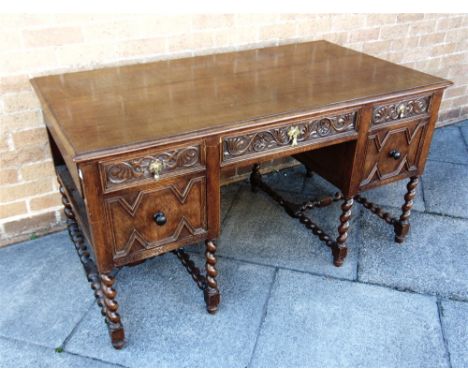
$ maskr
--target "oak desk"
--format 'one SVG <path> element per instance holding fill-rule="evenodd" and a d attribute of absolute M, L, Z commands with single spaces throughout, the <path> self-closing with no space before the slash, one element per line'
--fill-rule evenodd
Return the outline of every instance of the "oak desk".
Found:
<path fill-rule="evenodd" d="M 220 300 L 218 288 L 214 239 L 220 235 L 220 174 L 223 169 L 248 164 L 254 165 L 251 180 L 253 190 L 263 189 L 283 206 L 289 215 L 298 219 L 331 248 L 335 266 L 340 266 L 347 255 L 346 241 L 353 199 L 393 225 L 398 243 L 403 240 L 409 229 L 408 221 L 418 179 L 424 168 L 443 91 L 451 82 L 394 64 L 324 41 L 306 43 L 125 66 L 36 78 L 31 81 L 41 101 L 68 222 L 69 231 L 109 329 L 113 346 L 120 349 L 124 343 L 124 333 L 116 300 L 114 269 L 171 251 L 175 253 L 203 291 L 208 311 L 215 313 Z M 339 194 L 299 205 L 283 199 L 262 181 L 257 163 L 284 156 L 293 156 L 303 163 L 309 171 L 318 173 L 341 190 Z M 359 195 L 359 191 L 375 187 L 410 177 L 400 218 L 393 217 Z M 321 207 L 342 199 L 340 222 L 336 241 L 303 213 L 310 208 Z M 200 241 L 206 242 L 206 275 L 201 274 L 181 247 Z"/>

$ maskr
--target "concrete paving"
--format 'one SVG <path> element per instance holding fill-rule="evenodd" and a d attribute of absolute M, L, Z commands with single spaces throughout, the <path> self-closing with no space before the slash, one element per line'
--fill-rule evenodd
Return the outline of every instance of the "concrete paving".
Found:
<path fill-rule="evenodd" d="M 336 280 L 283 270 L 280 270 L 270 297 L 267 314 L 263 324 L 252 363 L 253 367 L 363 367 L 445 367 L 449 365 L 444 347 L 435 298 L 395 291 L 390 289 L 353 282 Z"/>
<path fill-rule="evenodd" d="M 446 336 L 451 362 L 453 367 L 466 368 L 468 364 L 468 305 L 466 302 L 452 301 L 442 301 L 440 308 L 442 321 L 445 338 Z"/>
<path fill-rule="evenodd" d="M 468 165 L 439 162 L 429 160 L 426 165 L 426 172 L 423 178 L 423 185 L 426 208 L 428 212 L 457 217 L 468 218 Z"/>
<path fill-rule="evenodd" d="M 468 154 L 467 150 L 460 127 L 457 123 L 455 126 L 447 127 L 443 129 L 436 129 L 433 136 L 430 151 L 430 156 L 431 160 L 436 161 L 446 162 L 460 164 L 468 164 Z"/>
<path fill-rule="evenodd" d="M 110 344 L 106 328 L 67 233 L 61 232 L 0 249 L 0 366 L 9 367 L 362 367 L 468 367 L 468 192 L 468 165 L 463 153 L 468 156 L 468 124 L 459 123 L 437 132 L 424 177 L 417 191 L 417 199 L 411 218 L 412 228 L 406 242 L 400 245 L 393 242 L 392 228 L 358 205 L 354 206 L 349 240 L 350 253 L 342 269 L 333 267 L 329 249 L 298 222 L 289 218 L 282 209 L 261 192 L 252 195 L 247 181 L 225 187 L 222 192 L 222 235 L 218 243 L 218 279 L 222 295 L 219 311 L 215 316 L 206 314 L 202 294 L 174 256 L 169 254 L 152 259 L 136 267 L 124 268 L 117 275 L 117 297 L 128 341 L 124 349 L 116 352 Z M 303 167 L 270 174 L 265 180 L 281 189 L 283 195 L 302 200 L 317 197 L 337 190 L 316 176 L 305 179 Z M 398 216 L 406 181 L 366 193 L 369 197 Z M 310 217 L 335 237 L 339 211 L 338 203 L 330 208 L 310 211 Z M 203 265 L 203 248 L 197 245 L 189 247 L 197 264 Z"/>

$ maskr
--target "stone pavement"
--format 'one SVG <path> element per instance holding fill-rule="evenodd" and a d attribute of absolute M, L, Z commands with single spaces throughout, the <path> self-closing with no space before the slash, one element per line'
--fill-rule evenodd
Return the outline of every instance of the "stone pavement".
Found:
<path fill-rule="evenodd" d="M 246 181 L 223 188 L 223 233 L 218 245 L 219 282 L 223 298 L 219 312 L 213 316 L 206 313 L 202 295 L 173 254 L 152 259 L 137 267 L 123 268 L 117 276 L 117 296 L 128 340 L 126 347 L 118 352 L 111 347 L 106 328 L 67 233 L 61 232 L 0 249 L 0 367 L 395 367 L 468 367 L 468 121 L 437 130 L 412 216 L 412 230 L 404 245 L 393 243 L 392 228 L 356 204 L 349 238 L 350 252 L 343 268 L 334 267 L 327 247 L 262 193 L 252 194 Z M 335 190 L 317 176 L 306 180 L 302 166 L 269 175 L 266 181 L 285 192 L 303 200 Z M 366 193 L 370 198 L 398 214 L 405 187 L 405 181 Z M 313 212 L 314 219 L 330 232 L 336 232 L 338 205 Z M 198 265 L 203 263 L 200 245 L 188 248 Z"/>

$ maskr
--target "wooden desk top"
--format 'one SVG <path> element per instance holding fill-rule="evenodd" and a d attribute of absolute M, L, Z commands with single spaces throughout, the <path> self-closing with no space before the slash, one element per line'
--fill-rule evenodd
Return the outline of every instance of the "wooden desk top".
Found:
<path fill-rule="evenodd" d="M 287 116 L 333 107 L 345 106 L 386 97 L 418 89 L 429 90 L 450 85 L 449 81 L 404 67 L 324 41 L 315 41 L 267 48 L 124 66 L 36 78 L 31 81 L 42 102 L 46 119 L 53 133 L 60 135 L 71 149 L 73 157 L 78 160 L 92 157 L 93 153 L 141 147 L 179 137 L 194 137 L 202 131 L 207 134 L 224 130 L 260 119 L 281 115 Z"/>

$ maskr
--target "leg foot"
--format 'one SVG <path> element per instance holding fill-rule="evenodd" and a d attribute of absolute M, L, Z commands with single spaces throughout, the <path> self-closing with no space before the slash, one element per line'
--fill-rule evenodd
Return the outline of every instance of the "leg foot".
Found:
<path fill-rule="evenodd" d="M 115 299 L 116 295 L 116 291 L 113 287 L 116 278 L 109 273 L 105 274 L 100 274 L 101 286 L 104 295 L 105 315 L 105 321 L 108 327 L 111 340 L 113 347 L 120 350 L 124 345 L 125 339 L 124 331 L 118 311 L 118 304 Z"/>
<path fill-rule="evenodd" d="M 394 222 L 395 242 L 399 243 L 403 243 L 409 231 L 410 227 L 409 219 L 413 205 L 413 201 L 415 197 L 416 193 L 416 188 L 419 181 L 418 176 L 413 176 L 415 177 L 411 177 L 409 182 L 407 185 L 407 191 L 404 197 L 405 201 L 402 207 L 402 213 L 398 221 Z"/>
<path fill-rule="evenodd" d="M 208 312 L 212 314 L 217 312 L 220 301 L 220 294 L 217 283 L 216 278 L 217 274 L 216 265 L 216 256 L 215 258 L 216 247 L 213 241 L 207 239 L 206 243 L 206 248 L 205 257 L 206 261 L 205 265 L 206 273 L 206 285 L 204 291 L 204 296 Z"/>
<path fill-rule="evenodd" d="M 259 187 L 258 186 L 261 181 L 261 177 L 262 177 L 261 173 L 259 171 L 259 167 L 261 167 L 257 164 L 254 164 L 252 170 L 252 172 L 250 176 L 251 191 L 255 193 L 257 192 Z"/>
<path fill-rule="evenodd" d="M 341 206 L 342 213 L 340 217 L 340 225 L 338 228 L 339 235 L 337 239 L 335 244 L 332 249 L 332 253 L 334 258 L 334 265 L 338 267 L 342 265 L 347 255 L 347 249 L 346 242 L 348 235 L 349 225 L 349 221 L 351 217 L 351 209 L 353 205 L 353 198 L 345 199 L 345 200 Z"/>
<path fill-rule="evenodd" d="M 338 245 L 335 245 L 332 247 L 333 263 L 336 267 L 340 267 L 342 266 L 347 255 L 347 252 L 348 248 L 346 247 L 338 247 Z"/>

